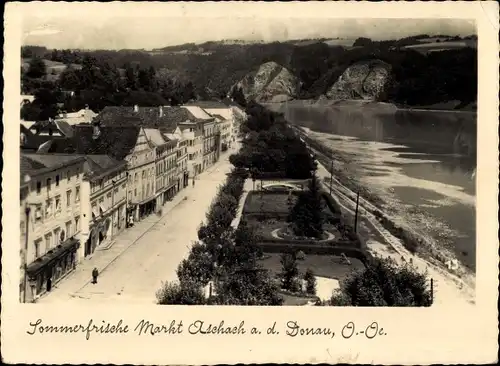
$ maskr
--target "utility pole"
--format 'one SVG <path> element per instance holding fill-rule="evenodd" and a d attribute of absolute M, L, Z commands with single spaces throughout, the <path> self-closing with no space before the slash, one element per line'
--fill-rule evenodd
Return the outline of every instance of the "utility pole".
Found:
<path fill-rule="evenodd" d="M 356 202 L 355 216 L 354 229 L 356 233 L 357 231 L 357 225 L 358 217 L 359 201 L 359 192 L 358 190 Z"/>
<path fill-rule="evenodd" d="M 329 193 L 331 197 L 332 191 L 333 175 L 333 159 L 331 159 L 330 174 L 330 180 Z"/>

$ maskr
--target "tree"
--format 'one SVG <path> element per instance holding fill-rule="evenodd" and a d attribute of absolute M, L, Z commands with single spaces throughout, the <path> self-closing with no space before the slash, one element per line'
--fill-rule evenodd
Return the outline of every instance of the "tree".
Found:
<path fill-rule="evenodd" d="M 43 59 L 37 56 L 35 56 L 30 59 L 29 64 L 28 70 L 26 73 L 27 76 L 31 78 L 41 78 L 45 76 L 46 74 L 46 66 Z"/>
<path fill-rule="evenodd" d="M 300 192 L 298 199 L 295 205 L 289 215 L 288 220 L 291 224 L 292 229 L 296 235 L 301 236 L 316 238 L 318 239 L 322 237 L 323 231 L 324 218 L 323 207 L 324 203 L 322 197 L 317 176 L 315 173 L 309 182 L 308 190 Z"/>
<path fill-rule="evenodd" d="M 428 278 L 426 273 L 419 273 L 413 268 L 408 265 L 398 266 L 392 259 L 386 259 L 374 258 L 365 270 L 355 273 L 341 282 L 341 287 L 332 294 L 330 304 L 334 306 L 430 306 L 432 303 L 432 295 L 428 283 Z"/>
<path fill-rule="evenodd" d="M 163 284 L 156 294 L 157 303 L 160 305 L 202 305 L 206 303 L 202 287 L 197 283 L 193 281 L 185 281 L 180 283 L 167 282 Z"/>
<path fill-rule="evenodd" d="M 258 245 L 260 238 L 254 226 L 249 226 L 245 220 L 241 220 L 235 233 L 234 238 L 236 253 L 236 260 L 238 265 L 253 268 L 256 266 L 257 260 L 263 255 L 262 249 Z"/>
<path fill-rule="evenodd" d="M 293 292 L 297 291 L 299 286 L 297 281 L 297 277 L 299 273 L 298 270 L 297 261 L 296 257 L 295 252 L 292 251 L 287 253 L 282 253 L 280 258 L 280 262 L 282 266 L 281 276 L 282 280 L 282 287 L 286 290 L 292 291 Z"/>
<path fill-rule="evenodd" d="M 314 275 L 314 273 L 311 269 L 307 269 L 307 270 L 304 276 L 304 279 L 306 283 L 306 292 L 311 295 L 315 295 L 316 293 L 316 279 Z"/>
<path fill-rule="evenodd" d="M 215 304 L 222 305 L 242 305 L 265 306 L 275 306 L 283 304 L 283 299 L 279 293 L 279 286 L 272 280 L 267 271 L 261 268 L 245 269 L 247 268 L 237 269 L 230 270 L 226 273 L 222 274 L 216 283 L 216 296 L 214 300 Z"/>
<path fill-rule="evenodd" d="M 194 243 L 190 252 L 188 258 L 183 260 L 179 265 L 177 271 L 177 275 L 181 283 L 187 281 L 193 281 L 205 286 L 211 278 L 214 268 L 214 261 L 208 252 L 206 245 L 199 243 Z"/>

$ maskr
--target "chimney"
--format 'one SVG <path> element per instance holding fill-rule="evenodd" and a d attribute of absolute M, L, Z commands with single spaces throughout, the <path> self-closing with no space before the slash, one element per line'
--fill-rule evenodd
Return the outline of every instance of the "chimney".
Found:
<path fill-rule="evenodd" d="M 161 106 L 159 106 L 159 116 L 160 118 L 163 117 L 163 107 Z"/>
<path fill-rule="evenodd" d="M 87 103 L 85 106 L 86 111 L 87 110 L 89 109 L 89 105 Z"/>
<path fill-rule="evenodd" d="M 139 109 L 138 105 L 134 105 L 134 112 L 136 112 L 136 114 L 139 110 Z"/>

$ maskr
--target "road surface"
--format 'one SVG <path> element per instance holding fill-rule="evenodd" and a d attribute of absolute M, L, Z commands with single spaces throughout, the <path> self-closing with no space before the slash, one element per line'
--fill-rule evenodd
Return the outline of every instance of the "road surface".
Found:
<path fill-rule="evenodd" d="M 179 203 L 161 218 L 153 215 L 117 236 L 115 246 L 127 248 L 121 253 L 114 256 L 98 250 L 88 264 L 83 263 L 83 268 L 75 276 L 66 278 L 48 294 L 39 299 L 39 303 L 70 301 L 106 303 L 142 304 L 155 303 L 155 294 L 162 282 L 176 280 L 176 270 L 179 263 L 186 257 L 193 242 L 197 240 L 197 230 L 201 222 L 205 220 L 205 215 L 220 185 L 224 183 L 231 168 L 228 158 L 233 151 L 224 155 L 220 161 L 198 176 L 194 188 L 191 184 L 178 194 L 187 196 L 185 200 L 179 199 Z M 97 284 L 90 283 L 93 261 L 97 263 L 100 273 Z"/>

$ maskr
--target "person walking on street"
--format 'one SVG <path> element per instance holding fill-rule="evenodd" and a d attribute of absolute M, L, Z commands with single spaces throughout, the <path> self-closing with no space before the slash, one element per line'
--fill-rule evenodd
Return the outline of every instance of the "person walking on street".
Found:
<path fill-rule="evenodd" d="M 195 179 L 193 176 L 192 186 L 194 187 L 195 185 Z"/>
<path fill-rule="evenodd" d="M 97 284 L 97 278 L 99 273 L 96 267 L 95 266 L 92 272 L 92 276 L 93 280 L 92 282 L 93 284 Z"/>

